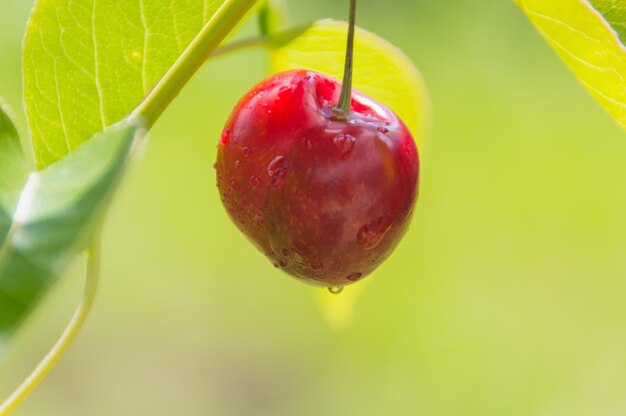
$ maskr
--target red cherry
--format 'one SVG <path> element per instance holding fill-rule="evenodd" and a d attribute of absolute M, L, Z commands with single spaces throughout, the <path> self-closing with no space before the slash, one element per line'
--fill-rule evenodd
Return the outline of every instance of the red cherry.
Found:
<path fill-rule="evenodd" d="M 232 220 L 271 261 L 288 273 L 309 283 L 330 287 L 342 287 L 358 281 L 376 269 L 391 253 L 407 230 L 417 196 L 419 160 L 415 143 L 407 127 L 391 110 L 372 99 L 355 91 L 352 96 L 351 111 L 341 118 L 334 110 L 339 99 L 341 84 L 328 76 L 305 70 L 295 70 L 272 76 L 254 87 L 236 106 L 227 123 L 218 146 L 217 171 L 218 185 L 222 200 Z"/>

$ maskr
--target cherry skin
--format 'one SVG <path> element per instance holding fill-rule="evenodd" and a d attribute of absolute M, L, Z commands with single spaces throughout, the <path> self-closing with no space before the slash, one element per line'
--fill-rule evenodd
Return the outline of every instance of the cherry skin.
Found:
<path fill-rule="evenodd" d="M 237 226 L 274 264 L 293 276 L 311 284 L 329 287 L 342 287 L 358 281 L 376 269 L 391 253 L 407 230 L 416 200 L 419 174 L 419 158 L 415 143 L 407 127 L 391 110 L 374 100 L 354 91 L 352 95 L 351 112 L 339 115 L 335 109 L 342 85 L 336 80 L 319 73 L 303 70 L 294 70 L 272 76 L 254 87 L 234 108 L 220 139 L 216 166 L 219 192 L 229 215 Z"/>

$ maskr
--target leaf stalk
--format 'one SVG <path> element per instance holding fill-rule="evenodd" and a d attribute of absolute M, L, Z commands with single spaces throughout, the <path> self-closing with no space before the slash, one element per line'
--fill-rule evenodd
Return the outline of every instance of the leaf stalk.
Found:
<path fill-rule="evenodd" d="M 34 370 L 6 401 L 0 405 L 0 416 L 9 416 L 37 387 L 42 382 L 55 366 L 72 343 L 82 327 L 93 306 L 98 286 L 100 271 L 100 243 L 98 237 L 86 253 L 86 259 L 87 267 L 85 285 L 80 302 L 70 322 L 61 336 L 56 343 Z"/>

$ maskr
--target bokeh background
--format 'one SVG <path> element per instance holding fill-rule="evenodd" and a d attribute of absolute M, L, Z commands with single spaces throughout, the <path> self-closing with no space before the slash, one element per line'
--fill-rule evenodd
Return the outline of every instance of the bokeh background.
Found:
<path fill-rule="evenodd" d="M 493 0 L 360 0 L 359 24 L 396 43 L 418 64 L 430 88 L 434 119 L 429 162 L 423 176 L 421 198 L 412 228 L 395 254 L 367 283 L 355 307 L 352 325 L 341 331 L 332 329 L 318 309 L 316 289 L 299 284 L 274 269 L 230 223 L 219 202 L 212 165 L 220 128 L 237 98 L 266 74 L 267 60 L 261 51 L 249 51 L 222 58 L 205 66 L 152 132 L 145 158 L 131 173 L 113 207 L 105 232 L 103 283 L 93 315 L 65 359 L 15 416 L 186 415 L 414 415 L 437 416 L 479 415 L 602 416 L 626 414 L 626 136 L 581 87 L 511 1 Z M 6 396 L 49 348 L 68 320 L 82 290 L 82 269 L 79 263 L 53 289 L 16 338 L 0 371 L 0 397 Z M 22 132 L 27 131 L 21 106 L 20 53 L 21 37 L 32 0 L 0 0 L 0 94 L 14 107 Z M 326 17 L 345 18 L 347 2 L 334 0 L 289 0 L 293 23 Z"/>

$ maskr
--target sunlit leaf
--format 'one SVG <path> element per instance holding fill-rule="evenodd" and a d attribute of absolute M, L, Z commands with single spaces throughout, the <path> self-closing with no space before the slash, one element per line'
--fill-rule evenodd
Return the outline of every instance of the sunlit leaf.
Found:
<path fill-rule="evenodd" d="M 425 150 L 425 130 L 428 124 L 430 115 L 430 106 L 425 85 L 420 74 L 410 59 L 398 48 L 376 35 L 363 29 L 358 29 L 355 41 L 355 66 L 353 78 L 354 88 L 385 104 L 397 113 L 412 131 L 421 151 Z M 274 48 L 272 58 L 274 69 L 278 71 L 299 68 L 305 68 L 324 73 L 339 79 L 343 76 L 346 49 L 347 23 L 330 20 L 323 20 L 314 23 L 294 33 L 277 39 L 278 47 Z"/>
<path fill-rule="evenodd" d="M 24 97 L 35 157 L 39 167 L 44 167 L 60 159 L 93 135 L 127 116 L 141 101 L 144 96 L 171 66 L 224 0 L 90 0 L 82 1 L 38 0 L 33 9 L 24 40 Z"/>
<path fill-rule="evenodd" d="M 518 0 L 518 4 L 542 34 L 554 48 L 587 89 L 593 94 L 602 105 L 622 126 L 626 128 L 626 42 L 626 2 L 610 0 Z"/>
<path fill-rule="evenodd" d="M 143 131 L 138 121 L 122 121 L 95 136 L 64 159 L 42 170 L 31 173 L 15 207 L 10 216 L 10 228 L 0 234 L 0 340 L 9 335 L 55 279 L 75 256 L 86 248 L 103 217 L 107 205 L 122 175 L 129 158 Z M 2 163 L 0 172 L 7 168 Z"/>

